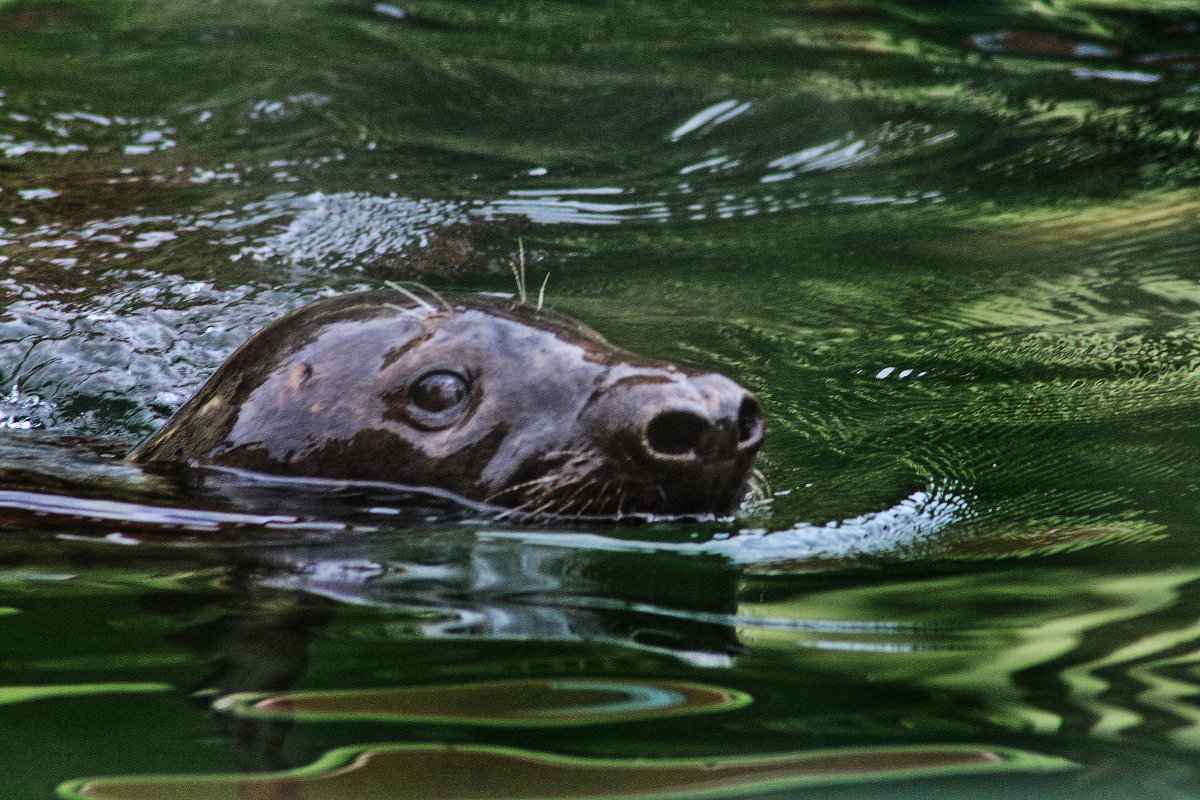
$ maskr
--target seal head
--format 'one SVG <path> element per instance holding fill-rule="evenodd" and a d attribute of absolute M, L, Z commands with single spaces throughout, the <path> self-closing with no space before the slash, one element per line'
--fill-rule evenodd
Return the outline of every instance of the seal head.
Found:
<path fill-rule="evenodd" d="M 326 299 L 285 316 L 246 341 L 164 427 L 130 454 L 135 463 L 214 465 L 282 475 L 377 481 L 444 489 L 472 501 L 547 515 L 586 516 L 728 514 L 741 502 L 763 434 L 762 409 L 754 396 L 724 376 L 644 359 L 614 348 L 592 330 L 560 315 L 488 296 L 452 297 L 443 304 L 422 303 L 396 291 L 373 291 Z"/>

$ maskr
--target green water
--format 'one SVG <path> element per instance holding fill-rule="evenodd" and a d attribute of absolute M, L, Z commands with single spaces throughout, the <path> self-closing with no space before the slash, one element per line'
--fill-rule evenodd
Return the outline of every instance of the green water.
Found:
<path fill-rule="evenodd" d="M 232 797 L 228 775 L 297 769 L 314 781 L 368 749 L 377 765 L 356 788 L 325 779 L 315 797 L 405 797 L 408 784 L 469 796 L 451 780 L 478 768 L 515 796 L 660 796 L 672 788 L 727 797 L 1200 797 L 1200 6 L 1181 0 L 689 2 L 113 2 L 0 0 L 0 771 L 0 797 Z M 772 491 L 731 520 L 667 525 L 513 526 L 279 488 L 184 499 L 118 457 L 176 409 L 242 339 L 284 311 L 327 293 L 416 278 L 439 290 L 509 292 L 520 240 L 533 284 L 549 272 L 548 303 L 635 352 L 726 372 L 759 394 L 769 423 L 761 465 Z M 266 719 L 218 699 L 238 692 L 336 698 L 341 713 Z M 507 719 L 494 694 L 461 701 L 457 692 L 496 680 L 549 704 L 551 720 Z M 429 778 L 394 747 L 451 743 L 466 763 Z M 747 772 L 717 788 L 687 784 L 690 758 Z M 266 498 L 312 523 L 264 526 L 254 515 Z M 501 754 L 532 753 L 537 775 L 568 774 L 563 786 L 531 780 Z M 389 717 L 360 712 L 365 702 L 348 690 L 374 690 L 402 709 Z M 429 687 L 443 707 L 414 712 L 411 687 Z M 786 777 L 768 777 L 767 757 L 793 759 Z M 193 776 L 190 794 L 154 779 Z M 630 758 L 648 771 L 618 779 Z M 48 514 L 28 492 L 55 496 Z"/>

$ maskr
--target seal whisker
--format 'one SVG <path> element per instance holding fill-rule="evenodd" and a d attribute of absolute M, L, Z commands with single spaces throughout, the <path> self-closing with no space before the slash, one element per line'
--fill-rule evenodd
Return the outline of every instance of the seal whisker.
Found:
<path fill-rule="evenodd" d="M 587 491 L 588 487 L 594 484 L 594 479 L 589 475 L 583 474 L 581 475 L 573 476 L 554 487 L 553 492 L 557 501 L 564 512 L 575 504 L 580 495 Z"/>
<path fill-rule="evenodd" d="M 534 515 L 544 514 L 548 512 L 548 510 L 554 506 L 556 502 L 556 498 L 550 497 L 541 505 L 533 509 L 528 512 Z"/>
<path fill-rule="evenodd" d="M 608 489 L 613 485 L 613 479 L 609 478 L 603 483 L 580 509 L 580 514 L 594 507 L 601 508 L 607 496 Z M 590 486 L 595 486 L 597 481 L 593 481 Z"/>
<path fill-rule="evenodd" d="M 427 311 L 430 312 L 436 311 L 434 307 L 416 294 L 399 283 L 389 281 L 385 283 L 391 288 L 403 294 L 412 300 Z"/>
<path fill-rule="evenodd" d="M 616 490 L 617 504 L 617 516 L 620 517 L 624 515 L 624 506 L 625 502 L 628 498 L 628 483 L 624 479 L 620 479 Z"/>
<path fill-rule="evenodd" d="M 566 518 L 578 517 L 578 514 L 573 512 L 569 500 L 561 499 L 555 507 L 547 512 L 557 517 Z"/>
<path fill-rule="evenodd" d="M 552 474 L 514 485 L 511 490 L 524 495 L 517 507 L 527 510 L 545 508 L 547 505 L 561 500 L 560 491 L 569 490 L 576 486 L 581 479 L 577 477 L 557 475 Z M 519 492 L 519 490 L 532 488 L 542 489 L 539 491 Z M 510 490 L 505 490 L 494 496 L 502 496 Z"/>
<path fill-rule="evenodd" d="M 573 499 L 581 490 L 580 484 L 585 481 L 589 473 L 582 468 L 589 458 L 587 453 L 577 450 L 558 450 L 546 453 L 542 460 L 551 463 L 546 474 L 505 487 L 493 493 L 486 498 L 485 502 L 494 503 L 506 497 L 515 499 L 527 495 L 527 500 L 521 502 L 522 507 L 527 507 L 538 502 L 540 498 L 561 497 L 564 492 L 571 492 L 566 501 Z"/>
<path fill-rule="evenodd" d="M 579 496 L 595 485 L 595 479 L 589 474 L 571 476 L 552 486 L 550 490 L 540 494 L 540 498 L 545 499 L 544 503 L 532 513 L 548 513 L 558 516 L 579 516 L 586 507 L 586 503 L 581 507 L 576 502 Z M 532 498 L 522 505 L 528 508 L 537 502 L 537 498 Z"/>
<path fill-rule="evenodd" d="M 586 458 L 589 454 L 585 451 L 574 449 L 565 449 L 561 450 L 556 450 L 548 451 L 544 456 L 545 459 L 556 458 L 564 456 L 570 458 Z"/>
<path fill-rule="evenodd" d="M 746 501 L 753 502 L 766 499 L 771 496 L 771 486 L 765 475 L 758 469 L 756 468 L 751 470 L 746 482 L 747 490 Z"/>
<path fill-rule="evenodd" d="M 423 302 L 412 292 L 403 287 L 407 286 L 411 286 L 426 292 L 442 305 L 445 310 L 451 310 L 452 306 L 442 295 L 427 285 L 413 281 L 385 281 L 385 285 L 403 293 L 420 303 L 427 308 L 432 311 L 432 307 Z"/>
<path fill-rule="evenodd" d="M 576 481 L 574 491 L 564 499 L 564 509 L 570 507 L 578 498 L 596 485 L 596 479 L 590 476 Z M 576 507 L 576 516 L 582 515 L 593 502 L 597 499 L 598 495 L 595 495 L 582 505 Z"/>
<path fill-rule="evenodd" d="M 554 480 L 553 476 L 544 476 L 539 478 L 521 482 L 501 489 L 485 497 L 484 502 L 491 503 L 504 496 L 518 492 L 523 489 L 549 481 Z"/>
<path fill-rule="evenodd" d="M 561 480 L 561 476 L 550 475 L 546 475 L 538 478 L 525 481 L 504 488 L 486 497 L 484 503 L 492 503 L 507 495 L 518 493 L 527 488 L 556 481 Z"/>

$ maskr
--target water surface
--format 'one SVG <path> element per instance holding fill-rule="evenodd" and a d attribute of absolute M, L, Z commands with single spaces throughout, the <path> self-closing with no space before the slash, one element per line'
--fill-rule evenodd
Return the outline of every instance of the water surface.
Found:
<path fill-rule="evenodd" d="M 0 5 L 0 714 L 3 797 L 224 797 L 283 790 L 327 797 L 386 796 L 405 781 L 434 797 L 468 791 L 419 765 L 437 764 L 503 796 L 940 797 L 1200 797 L 1196 595 L 1200 587 L 1200 11 L 1172 0 L 704 2 L 157 3 L 13 0 Z M 635 352 L 725 372 L 760 394 L 770 429 L 760 464 L 772 490 L 729 520 L 651 525 L 516 523 L 397 492 L 225 479 L 197 497 L 122 463 L 121 454 L 167 418 L 244 338 L 285 311 L 328 294 L 416 278 L 441 291 L 513 291 L 509 267 L 524 246 L 531 285 L 549 273 L 548 302 Z"/>

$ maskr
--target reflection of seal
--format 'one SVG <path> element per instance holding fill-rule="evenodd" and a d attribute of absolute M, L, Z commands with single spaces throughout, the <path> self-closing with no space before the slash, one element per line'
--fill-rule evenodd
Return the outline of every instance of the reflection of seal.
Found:
<path fill-rule="evenodd" d="M 760 406 L 753 396 L 724 376 L 678 368 L 617 351 L 593 331 L 565 317 L 490 297 L 455 297 L 438 307 L 416 302 L 400 292 L 378 291 L 341 296 L 318 302 L 278 320 L 245 343 L 165 426 L 131 454 L 135 462 L 210 464 L 270 473 L 441 487 L 469 499 L 538 513 L 584 515 L 728 513 L 741 501 L 763 430 Z"/>

